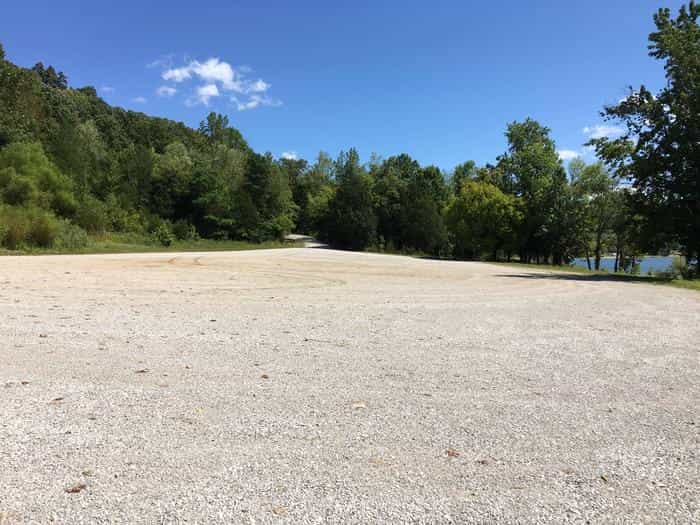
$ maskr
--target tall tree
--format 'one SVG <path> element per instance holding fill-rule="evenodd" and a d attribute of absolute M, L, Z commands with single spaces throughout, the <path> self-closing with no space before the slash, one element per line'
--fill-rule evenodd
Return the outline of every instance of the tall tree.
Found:
<path fill-rule="evenodd" d="M 461 187 L 464 182 L 468 180 L 474 180 L 476 177 L 478 168 L 473 160 L 469 160 L 455 167 L 452 176 L 452 187 L 454 194 L 459 193 Z"/>
<path fill-rule="evenodd" d="M 199 133 L 206 137 L 211 144 L 221 144 L 235 149 L 244 150 L 248 150 L 249 146 L 239 131 L 229 125 L 229 120 L 227 116 L 210 111 L 205 120 L 200 123 L 199 129 Z"/>
<path fill-rule="evenodd" d="M 618 202 L 614 195 L 615 187 L 615 182 L 602 163 L 598 163 L 587 165 L 582 159 L 573 159 L 568 167 L 575 196 L 581 206 L 582 215 L 581 220 L 581 227 L 583 244 L 590 270 L 590 247 L 592 246 L 594 257 L 594 269 L 599 271 L 605 238 L 611 231 L 617 211 Z"/>
<path fill-rule="evenodd" d="M 561 249 L 561 238 L 566 232 L 561 232 L 560 223 L 565 208 L 556 203 L 566 185 L 566 174 L 557 154 L 554 142 L 550 137 L 550 130 L 537 122 L 529 118 L 522 122 L 514 122 L 508 125 L 506 133 L 509 146 L 508 152 L 499 158 L 499 169 L 503 186 L 512 189 L 512 193 L 524 201 L 524 217 L 519 234 L 520 242 L 520 257 L 524 262 L 545 260 L 551 256 L 554 263 L 559 265 L 563 260 L 565 255 Z"/>
<path fill-rule="evenodd" d="M 700 6 L 692 1 L 686 6 L 681 7 L 675 19 L 669 9 L 659 9 L 653 18 L 657 29 L 649 35 L 649 55 L 664 62 L 666 85 L 656 96 L 642 86 L 616 105 L 606 107 L 602 113 L 603 118 L 623 124 L 625 131 L 618 139 L 600 138 L 591 141 L 598 154 L 615 172 L 617 176 L 632 180 L 636 210 L 645 215 L 668 240 L 680 243 L 689 261 L 694 259 L 697 270 L 700 257 L 700 27 L 698 23 Z"/>
<path fill-rule="evenodd" d="M 496 259 L 499 251 L 503 251 L 508 259 L 513 250 L 517 248 L 516 236 L 522 217 L 519 198 L 504 193 L 497 187 L 489 183 L 466 180 L 462 184 L 455 198 L 450 204 L 446 213 L 446 222 L 454 248 L 454 256 L 460 259 L 478 259 L 484 256 Z"/>
<path fill-rule="evenodd" d="M 347 153 L 341 152 L 335 164 L 335 178 L 337 187 L 334 195 L 329 205 L 327 217 L 323 220 L 322 235 L 330 243 L 341 248 L 352 249 L 364 249 L 375 241 L 376 237 L 377 223 L 374 207 L 372 192 L 372 180 L 360 163 L 358 152 L 354 149 L 350 149 Z"/>

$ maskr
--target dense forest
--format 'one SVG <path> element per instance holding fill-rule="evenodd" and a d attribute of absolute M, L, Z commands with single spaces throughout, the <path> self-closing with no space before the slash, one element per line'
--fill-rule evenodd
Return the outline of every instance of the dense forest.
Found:
<path fill-rule="evenodd" d="M 696 272 L 700 244 L 700 7 L 692 2 L 674 17 L 664 8 L 653 16 L 657 29 L 649 38 L 649 54 L 664 64 L 667 84 L 655 95 L 641 85 L 615 106 L 605 107 L 601 115 L 626 129 L 619 138 L 596 138 L 588 144 L 601 160 L 588 164 L 577 158 L 564 167 L 547 127 L 531 119 L 506 125 L 507 150 L 484 167 L 467 160 L 448 175 L 435 166 L 423 166 L 406 154 L 363 162 L 353 148 L 333 158 L 323 152 L 312 162 L 256 153 L 224 115 L 210 113 L 196 130 L 176 122 L 110 106 L 101 99 L 93 87 L 70 88 L 66 74 L 39 63 L 29 70 L 10 63 L 0 44 L 0 242 L 7 250 L 33 246 L 73 249 L 87 245 L 91 236 L 117 232 L 139 235 L 166 246 L 175 239 L 237 239 L 260 242 L 294 231 L 312 234 L 338 248 L 422 253 L 446 258 L 512 260 L 562 265 L 582 256 L 597 270 L 604 253 L 616 252 L 616 270 L 632 271 L 640 254 L 679 251 L 687 257 L 686 273 Z"/>

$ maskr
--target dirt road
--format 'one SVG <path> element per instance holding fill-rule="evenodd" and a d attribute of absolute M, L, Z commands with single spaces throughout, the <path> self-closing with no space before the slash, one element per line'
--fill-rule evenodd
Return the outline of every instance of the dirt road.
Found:
<path fill-rule="evenodd" d="M 448 262 L 314 249 L 290 249 L 227 253 L 0 257 L 0 523 L 422 523 L 517 522 L 699 522 L 700 514 L 700 294 L 691 291 L 474 263 Z"/>

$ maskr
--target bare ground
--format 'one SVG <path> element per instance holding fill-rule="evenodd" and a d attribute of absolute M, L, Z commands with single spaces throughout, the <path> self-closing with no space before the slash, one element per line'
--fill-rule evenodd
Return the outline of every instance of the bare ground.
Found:
<path fill-rule="evenodd" d="M 448 262 L 311 249 L 222 253 L 20 257 L 0 259 L 0 523 L 421 523 L 700 522 L 700 294 L 691 291 L 472 263 Z"/>

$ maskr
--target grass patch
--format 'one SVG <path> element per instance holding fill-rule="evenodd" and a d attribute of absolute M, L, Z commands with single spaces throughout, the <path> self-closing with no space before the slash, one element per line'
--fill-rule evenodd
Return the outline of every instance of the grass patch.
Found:
<path fill-rule="evenodd" d="M 660 284 L 667 284 L 679 288 L 687 289 L 691 290 L 700 291 L 700 279 L 691 279 L 693 280 L 685 279 L 672 279 Z"/>
<path fill-rule="evenodd" d="M 72 249 L 25 247 L 14 250 L 0 249 L 0 255 L 38 255 L 61 254 L 107 254 L 130 253 L 187 252 L 208 251 L 234 251 L 281 248 L 298 247 L 298 244 L 278 241 L 270 241 L 259 243 L 239 241 L 201 239 L 184 241 L 176 240 L 169 246 L 164 246 L 145 237 L 126 234 L 107 234 L 98 236 L 90 236 L 86 246 Z"/>
<path fill-rule="evenodd" d="M 700 291 L 700 279 L 676 279 L 667 277 L 651 275 L 633 275 L 622 273 L 614 273 L 603 271 L 588 270 L 587 268 L 576 266 L 539 264 L 512 262 L 487 262 L 491 264 L 521 268 L 573 274 L 579 274 L 581 279 L 587 279 L 593 281 L 613 281 L 632 282 L 661 285 L 672 286 L 678 288 Z"/>

